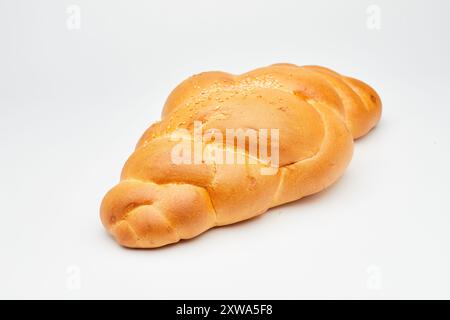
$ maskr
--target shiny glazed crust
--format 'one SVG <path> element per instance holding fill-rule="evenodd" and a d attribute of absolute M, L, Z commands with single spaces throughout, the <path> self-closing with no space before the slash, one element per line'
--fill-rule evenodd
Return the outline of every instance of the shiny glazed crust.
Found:
<path fill-rule="evenodd" d="M 102 223 L 122 246 L 137 248 L 154 248 L 194 237 L 213 227 L 235 223 L 262 214 L 270 208 L 285 203 L 319 192 L 333 183 L 342 175 L 352 156 L 353 140 L 367 134 L 378 122 L 381 115 L 381 100 L 373 89 L 361 81 L 343 76 L 326 68 L 315 66 L 300 67 L 290 64 L 275 64 L 237 76 L 222 72 L 207 72 L 192 76 L 175 88 L 166 101 L 160 122 L 155 123 L 144 133 L 123 169 L 120 182 L 107 193 L 103 200 L 100 212 Z M 268 165 L 262 161 L 229 164 L 213 163 L 174 164 L 171 160 L 171 152 L 178 142 L 170 138 L 177 129 L 193 132 L 193 121 L 203 121 L 203 130 L 214 129 L 224 132 L 228 129 L 279 129 L 279 170 L 274 175 L 261 175 L 261 168 Z M 248 149 L 227 145 L 219 145 L 224 153 L 249 155 Z"/>

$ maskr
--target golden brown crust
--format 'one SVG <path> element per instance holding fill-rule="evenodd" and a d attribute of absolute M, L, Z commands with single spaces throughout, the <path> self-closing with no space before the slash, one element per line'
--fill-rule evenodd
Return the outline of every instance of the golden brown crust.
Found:
<path fill-rule="evenodd" d="M 364 135 L 377 124 L 381 115 L 381 100 L 373 89 L 361 81 L 340 75 L 326 68 L 314 66 L 299 67 L 291 64 L 277 64 L 268 67 L 260 68 L 238 76 L 222 72 L 207 72 L 196 75 L 182 82 L 169 96 L 164 107 L 161 121 L 154 124 L 144 133 L 123 169 L 120 183 L 107 193 L 101 205 L 101 218 L 104 225 L 120 244 L 128 247 L 153 248 L 191 238 L 213 227 L 237 222 L 256 216 L 275 206 L 298 199 L 325 189 L 342 175 L 351 158 L 353 147 L 353 140 Z M 279 129 L 279 170 L 274 175 L 262 175 L 261 168 L 268 166 L 265 162 L 252 156 L 247 145 L 242 149 L 233 145 L 217 144 L 212 141 L 202 143 L 212 145 L 224 155 L 241 155 L 247 160 L 242 164 L 223 164 L 206 162 L 187 164 L 176 164 L 171 161 L 171 153 L 177 142 L 170 138 L 179 128 L 192 134 L 194 121 L 203 121 L 203 130 L 214 129 L 223 132 L 227 129 Z"/>

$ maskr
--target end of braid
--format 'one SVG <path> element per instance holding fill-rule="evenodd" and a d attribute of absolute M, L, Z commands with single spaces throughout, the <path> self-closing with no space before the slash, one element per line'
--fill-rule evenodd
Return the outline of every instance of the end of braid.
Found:
<path fill-rule="evenodd" d="M 100 212 L 101 220 L 104 226 L 122 246 L 136 248 L 153 248 L 177 242 L 182 239 L 190 239 L 216 225 L 216 215 L 206 190 L 200 187 L 187 184 L 173 184 L 159 185 L 149 182 L 144 182 L 132 180 L 124 180 L 109 191 L 103 200 Z"/>
<path fill-rule="evenodd" d="M 347 77 L 327 68 L 319 66 L 304 66 L 303 68 L 310 70 L 322 76 L 325 81 L 329 82 L 336 91 L 342 101 L 345 111 L 345 116 L 346 124 L 352 134 L 355 140 L 365 135 L 378 124 L 381 114 L 382 104 L 380 98 L 374 89 L 362 81 Z"/>

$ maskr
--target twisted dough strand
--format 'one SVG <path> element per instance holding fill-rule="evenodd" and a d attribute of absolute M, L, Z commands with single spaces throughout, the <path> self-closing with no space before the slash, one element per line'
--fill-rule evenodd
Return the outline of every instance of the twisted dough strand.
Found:
<path fill-rule="evenodd" d="M 107 230 L 125 247 L 153 248 L 191 238 L 215 226 L 225 225 L 251 218 L 266 211 L 270 208 L 323 190 L 340 177 L 351 159 L 354 139 L 361 137 L 377 124 L 381 115 L 381 101 L 375 91 L 363 82 L 340 75 L 326 68 L 313 66 L 300 67 L 289 64 L 277 64 L 236 76 L 221 72 L 208 72 L 193 76 L 180 84 L 169 96 L 164 107 L 161 121 L 154 124 L 144 133 L 123 169 L 120 183 L 107 193 L 101 205 L 101 220 Z M 262 161 L 251 162 L 247 161 L 243 164 L 202 163 L 198 164 L 174 164 L 171 160 L 171 151 L 178 142 L 171 139 L 171 134 L 180 128 L 192 133 L 194 121 L 203 121 L 204 131 L 214 128 L 223 132 L 227 129 L 252 128 L 276 128 L 280 130 L 280 168 L 275 175 L 260 175 L 260 169 L 268 165 Z M 218 149 L 235 156 L 238 152 L 248 159 L 250 155 L 247 146 L 243 149 L 229 145 L 217 145 Z"/>

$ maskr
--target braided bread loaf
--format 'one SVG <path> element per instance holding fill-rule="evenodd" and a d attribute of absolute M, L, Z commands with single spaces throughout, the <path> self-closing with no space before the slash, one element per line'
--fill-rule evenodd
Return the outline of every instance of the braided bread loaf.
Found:
<path fill-rule="evenodd" d="M 342 175 L 352 156 L 353 140 L 364 135 L 377 124 L 381 115 L 381 102 L 376 92 L 365 83 L 339 74 L 323 67 L 311 66 L 300 67 L 289 64 L 276 64 L 236 76 L 222 72 L 207 72 L 190 77 L 175 88 L 168 98 L 164 107 L 161 121 L 154 124 L 145 132 L 123 169 L 120 183 L 107 193 L 101 205 L 101 219 L 104 226 L 124 247 L 149 248 L 158 247 L 194 237 L 213 227 L 234 223 L 262 214 L 270 208 L 285 203 L 316 193 L 326 188 Z M 270 129 L 275 128 L 279 130 L 279 169 L 272 174 L 261 174 L 261 168 L 269 164 L 261 159 L 249 161 L 251 156 L 247 144 L 242 148 L 227 144 L 216 144 L 217 150 L 233 156 L 239 154 L 245 157 L 245 163 L 224 163 L 205 161 L 198 163 L 173 163 L 172 152 L 180 140 L 173 139 L 173 133 L 180 129 L 192 134 L 194 121 L 201 121 L 204 130 L 212 129 L 224 132 L 228 129 Z M 191 141 L 189 137 L 181 137 L 181 140 Z M 215 144 L 211 139 L 203 144 Z"/>

